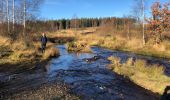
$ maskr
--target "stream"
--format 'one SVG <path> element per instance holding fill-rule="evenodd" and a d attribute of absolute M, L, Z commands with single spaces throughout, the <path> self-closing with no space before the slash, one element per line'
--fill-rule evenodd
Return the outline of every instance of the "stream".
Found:
<path fill-rule="evenodd" d="M 135 84 L 128 79 L 121 76 L 108 69 L 107 66 L 111 62 L 106 59 L 110 56 L 116 56 L 121 58 L 122 63 L 126 61 L 129 57 L 134 57 L 137 59 L 142 59 L 147 60 L 148 63 L 154 64 L 158 64 L 162 65 L 166 67 L 165 74 L 170 77 L 170 65 L 168 61 L 169 60 L 163 59 L 150 57 L 138 55 L 131 53 L 117 51 L 113 51 L 106 49 L 98 47 L 93 47 L 91 48 L 93 53 L 68 53 L 64 45 L 60 45 L 56 47 L 58 48 L 60 52 L 60 56 L 58 58 L 54 58 L 50 61 L 48 63 L 45 67 L 45 71 L 37 70 L 32 72 L 28 72 L 20 73 L 16 74 L 8 75 L 10 73 L 4 73 L 0 72 L 0 99 L 6 98 L 10 95 L 21 90 L 30 89 L 32 89 L 39 86 L 43 84 L 51 84 L 55 81 L 58 82 L 62 82 L 68 85 L 68 86 L 72 93 L 77 95 L 81 98 L 85 100 L 157 100 L 159 99 L 157 95 Z M 86 61 L 89 59 L 93 58 L 94 56 L 98 56 L 98 59 L 90 61 Z"/>

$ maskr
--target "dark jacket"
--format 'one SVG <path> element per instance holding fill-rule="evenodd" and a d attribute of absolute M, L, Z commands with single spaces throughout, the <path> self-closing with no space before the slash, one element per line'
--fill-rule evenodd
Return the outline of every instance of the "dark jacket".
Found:
<path fill-rule="evenodd" d="M 47 42 L 47 37 L 46 36 L 42 36 L 41 38 L 41 42 L 42 44 L 46 44 Z"/>

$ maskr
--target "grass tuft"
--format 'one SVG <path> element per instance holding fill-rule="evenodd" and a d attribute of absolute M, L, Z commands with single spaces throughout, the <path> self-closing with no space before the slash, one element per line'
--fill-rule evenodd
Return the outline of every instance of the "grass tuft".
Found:
<path fill-rule="evenodd" d="M 36 56 L 36 51 L 35 50 L 27 49 L 29 50 L 19 51 L 15 51 L 9 56 L 10 60 L 15 61 L 29 60 L 31 60 L 35 58 Z"/>
<path fill-rule="evenodd" d="M 88 46 L 86 42 L 82 41 L 79 41 L 75 42 L 71 42 L 66 44 L 67 48 L 68 51 L 73 52 L 91 52 L 91 50 L 89 44 Z"/>
<path fill-rule="evenodd" d="M 126 63 L 122 64 L 119 62 L 119 58 L 115 57 L 109 57 L 108 59 L 113 63 L 110 66 L 112 70 L 121 75 L 123 75 L 131 79 L 132 81 L 141 86 L 156 93 L 162 94 L 165 88 L 170 85 L 170 78 L 164 74 L 165 68 L 163 66 L 155 65 L 150 65 L 145 62 L 147 61 L 141 60 L 135 60 L 137 61 L 133 62 L 132 58 L 128 59 Z"/>
<path fill-rule="evenodd" d="M 43 55 L 43 59 L 49 59 L 54 57 L 58 57 L 60 54 L 58 49 L 54 47 L 49 47 L 51 48 L 46 49 L 45 53 Z"/>

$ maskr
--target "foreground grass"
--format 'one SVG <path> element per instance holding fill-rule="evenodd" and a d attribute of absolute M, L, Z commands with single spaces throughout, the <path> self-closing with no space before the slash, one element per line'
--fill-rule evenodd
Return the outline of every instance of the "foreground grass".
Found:
<path fill-rule="evenodd" d="M 165 88 L 170 85 L 170 78 L 164 74 L 164 68 L 163 66 L 153 65 L 148 65 L 145 61 L 141 60 L 137 60 L 136 62 L 133 62 L 132 58 L 128 59 L 128 61 L 126 63 L 122 64 L 120 62 L 120 58 L 114 57 L 109 57 L 108 59 L 113 63 L 109 66 L 112 70 L 121 75 L 123 75 L 131 79 L 132 81 L 141 86 L 156 93 L 163 94 Z"/>

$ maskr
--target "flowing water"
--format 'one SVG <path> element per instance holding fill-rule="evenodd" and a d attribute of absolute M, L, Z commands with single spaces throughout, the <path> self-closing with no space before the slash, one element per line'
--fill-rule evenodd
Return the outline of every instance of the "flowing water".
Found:
<path fill-rule="evenodd" d="M 164 59 L 161 59 L 143 56 L 137 55 L 131 53 L 127 53 L 118 51 L 113 51 L 98 47 L 92 47 L 92 49 L 93 53 L 68 53 L 64 45 L 60 45 L 56 47 L 60 50 L 60 57 L 52 59 L 45 68 L 45 72 L 37 71 L 29 73 L 20 73 L 16 75 L 15 74 L 13 79 L 9 80 L 9 76 L 4 73 L 0 73 L 1 84 L 0 85 L 0 94 L 12 94 L 12 92 L 14 92 L 18 91 L 18 89 L 25 89 L 29 88 L 30 89 L 38 86 L 42 84 L 50 84 L 55 81 L 62 82 L 63 82 L 68 85 L 69 89 L 70 87 L 71 92 L 77 95 L 86 100 L 92 99 L 99 100 L 125 100 L 158 100 L 157 95 L 136 85 L 130 81 L 130 80 L 118 75 L 112 71 L 107 68 L 107 65 L 111 63 L 106 59 L 110 56 L 116 56 L 121 58 L 122 63 L 126 61 L 129 57 L 134 57 L 137 59 L 142 59 L 147 60 L 149 64 L 150 63 L 164 65 L 166 68 L 165 74 L 170 76 L 170 65 L 168 61 Z M 98 59 L 93 60 L 94 56 L 98 56 Z M 87 60 L 91 60 L 92 61 L 87 61 Z"/>

